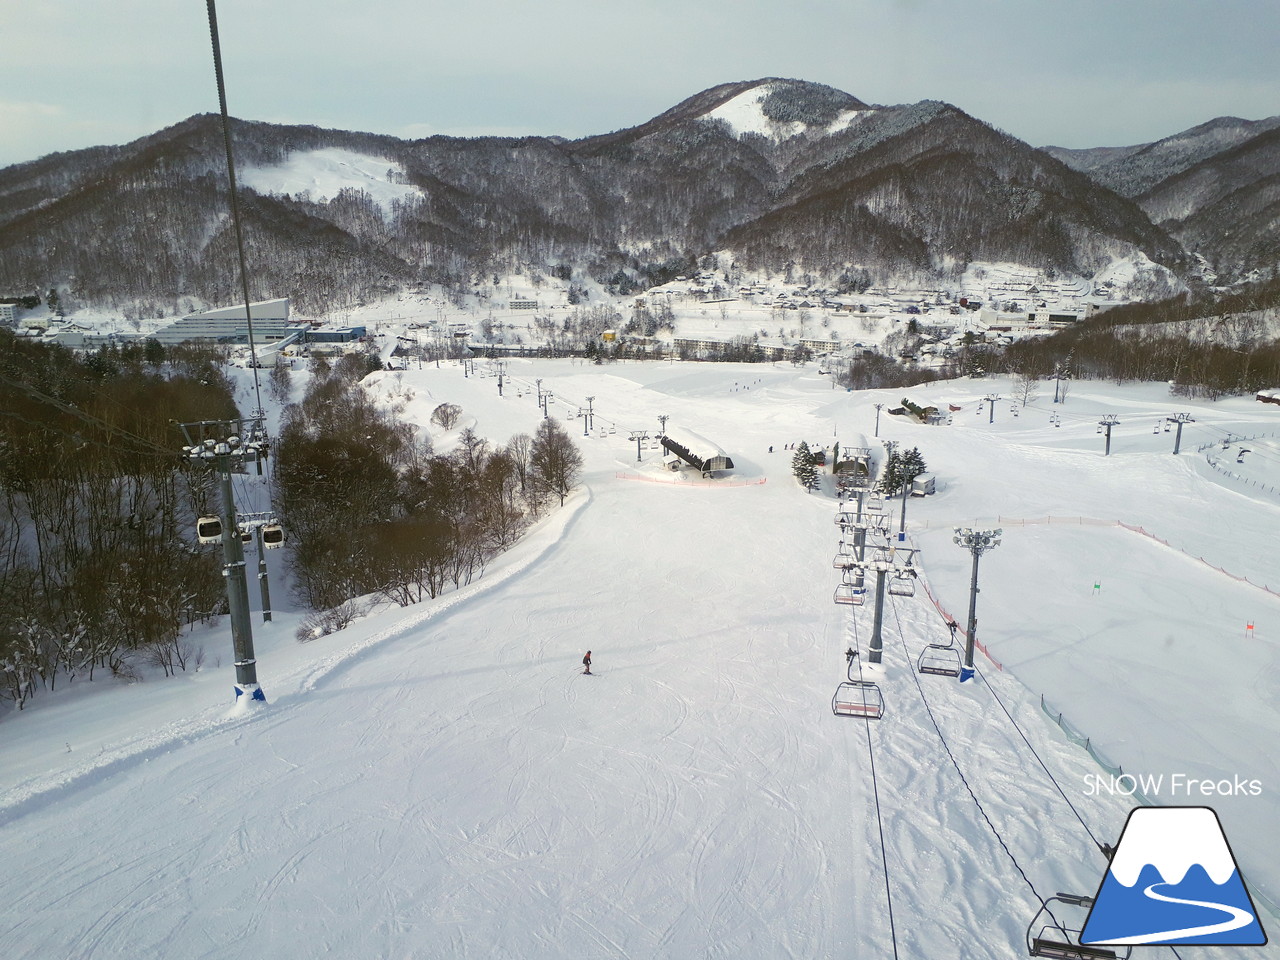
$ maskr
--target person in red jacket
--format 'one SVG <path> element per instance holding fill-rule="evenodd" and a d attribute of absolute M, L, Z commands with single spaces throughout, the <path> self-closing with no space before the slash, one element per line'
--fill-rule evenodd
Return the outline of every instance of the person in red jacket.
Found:
<path fill-rule="evenodd" d="M 591 652 L 589 649 L 583 658 L 584 669 L 583 673 L 587 675 L 591 675 Z"/>

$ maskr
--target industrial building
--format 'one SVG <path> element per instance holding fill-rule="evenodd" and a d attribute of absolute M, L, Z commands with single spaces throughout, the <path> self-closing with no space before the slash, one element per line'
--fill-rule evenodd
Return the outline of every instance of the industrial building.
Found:
<path fill-rule="evenodd" d="M 249 333 L 245 307 L 241 305 L 216 309 L 186 317 L 151 335 L 162 344 L 173 345 L 195 340 L 210 340 L 222 343 L 248 343 Z M 289 298 L 283 298 L 248 304 L 252 320 L 254 342 L 263 344 L 284 339 L 298 329 L 306 329 L 308 325 L 291 323 L 289 319 Z"/>

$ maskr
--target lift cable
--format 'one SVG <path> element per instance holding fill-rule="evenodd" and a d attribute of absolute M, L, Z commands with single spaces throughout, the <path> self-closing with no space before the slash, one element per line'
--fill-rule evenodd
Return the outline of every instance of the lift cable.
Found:
<path fill-rule="evenodd" d="M 29 385 L 0 374 L 0 382 L 24 393 L 34 400 L 51 406 L 66 414 L 139 447 L 141 452 L 172 459 L 177 455 L 173 448 L 164 448 L 145 438 L 84 412 L 73 405 L 50 396 Z M 6 414 L 24 422 L 66 435 L 75 436 L 53 424 L 36 424 L 16 414 Z"/>
<path fill-rule="evenodd" d="M 962 783 L 977 807 L 983 819 L 1019 874 L 1043 909 L 1061 930 L 1062 926 L 1052 912 L 1046 900 L 1041 896 L 988 815 L 963 772 L 942 731 L 935 717 L 917 673 L 913 670 L 911 674 L 930 720 L 946 752 Z M 893 607 L 898 624 L 898 636 L 909 663 L 910 658 L 903 634 L 901 620 L 895 601 Z"/>
<path fill-rule="evenodd" d="M 244 242 L 239 210 L 229 117 L 226 99 L 224 79 L 215 5 L 215 0 L 206 0 L 217 89 L 220 107 L 228 177 L 230 209 L 237 246 L 241 285 L 246 311 L 246 321 L 253 374 L 256 403 L 255 415 L 261 415 L 263 408 L 261 398 L 256 349 L 254 340 Z"/>
<path fill-rule="evenodd" d="M 863 717 L 869 761 L 869 767 L 872 779 L 874 801 L 885 882 L 888 916 L 894 959 L 898 958 L 895 923 L 893 913 L 890 878 L 878 790 L 878 781 L 874 761 L 874 754 L 872 744 L 870 717 Z M 859 679 L 862 680 L 862 660 L 858 651 L 860 647 L 857 634 L 857 617 L 850 614 L 853 627 L 854 641 L 853 655 L 858 661 Z"/>
<path fill-rule="evenodd" d="M 1100 843 L 1078 811 L 1067 796 L 1042 759 L 1036 751 L 1017 722 L 1012 716 L 986 677 L 982 674 L 981 670 L 977 670 L 978 675 L 981 677 L 988 690 L 992 693 L 992 695 L 1021 737 L 1026 745 L 1038 762 L 1048 776 L 1050 780 L 1066 802 L 1068 806 L 1072 811 L 1090 837 L 1090 838 L 1104 856 L 1107 856 L 1106 851 L 1101 843 Z M 899 627 L 898 632 L 900 643 L 902 643 L 905 653 L 906 649 L 905 640 L 903 634 L 900 614 L 897 608 L 897 602 L 893 600 L 894 613 Z M 1173 945 L 1167 945 L 1175 957 L 1180 960 L 1182 959 Z M 922 688 L 919 682 L 918 676 L 915 676 L 915 681 L 920 692 L 923 701 L 925 696 Z M 1055 924 L 1058 924 L 1056 917 L 1054 917 L 1051 911 L 1047 911 Z M 928 709 L 927 700 L 925 704 L 927 711 Z M 931 710 L 930 712 L 930 718 L 933 719 Z M 1035 891 L 1033 886 L 1033 894 Z M 967 782 L 965 787 L 968 787 Z M 1006 853 L 1008 851 L 1006 846 Z M 1024 880 L 1026 878 L 1024 873 Z M 1043 899 L 1041 902 L 1044 903 Z M 944 744 L 945 747 L 945 739 Z"/>
<path fill-rule="evenodd" d="M 1103 844 L 1099 841 L 1033 746 L 1018 723 L 1013 717 L 993 687 L 980 669 L 975 668 L 975 672 L 979 676 L 1034 757 L 1095 845 L 1103 855 L 1107 857 L 1107 851 Z"/>

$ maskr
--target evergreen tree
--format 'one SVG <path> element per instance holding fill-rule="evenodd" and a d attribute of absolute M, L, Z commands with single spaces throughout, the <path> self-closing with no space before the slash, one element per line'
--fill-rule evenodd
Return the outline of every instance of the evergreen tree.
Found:
<path fill-rule="evenodd" d="M 797 480 L 806 490 L 811 491 L 818 485 L 818 473 L 815 459 L 806 442 L 802 441 L 797 444 L 792 463 L 793 474 Z"/>
<path fill-rule="evenodd" d="M 895 446 L 889 453 L 880 481 L 881 488 L 886 494 L 893 495 L 909 485 L 915 477 L 927 471 L 926 463 L 916 446 L 900 454 Z"/>
<path fill-rule="evenodd" d="M 895 494 L 902 484 L 902 459 L 895 446 L 891 446 L 881 474 L 879 485 L 883 492 L 889 495 Z"/>

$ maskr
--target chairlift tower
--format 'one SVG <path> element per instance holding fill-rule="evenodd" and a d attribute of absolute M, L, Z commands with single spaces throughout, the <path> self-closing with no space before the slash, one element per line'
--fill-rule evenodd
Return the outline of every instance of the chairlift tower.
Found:
<path fill-rule="evenodd" d="M 636 442 L 637 446 L 637 462 L 641 462 L 642 458 L 642 442 L 648 439 L 648 435 L 647 431 L 639 430 L 631 430 L 629 440 Z"/>
<path fill-rule="evenodd" d="M 186 423 L 179 425 L 187 442 L 182 451 L 192 462 L 209 466 L 219 475 L 221 488 L 223 567 L 231 620 L 236 673 L 235 696 L 237 703 L 265 702 L 265 695 L 258 685 L 250 619 L 243 544 L 239 532 L 231 477 L 234 469 L 248 462 L 258 462 L 268 455 L 268 441 L 263 417 L 245 419 Z"/>
<path fill-rule="evenodd" d="M 1176 433 L 1173 454 L 1178 456 L 1180 449 L 1180 444 L 1182 429 L 1184 423 L 1195 422 L 1194 418 L 1188 413 L 1179 413 L 1165 418 L 1167 423 L 1172 423 L 1176 425 Z"/>
<path fill-rule="evenodd" d="M 984 398 L 989 406 L 989 424 L 993 423 L 995 403 L 1001 398 L 997 393 L 990 393 Z"/>
<path fill-rule="evenodd" d="M 964 665 L 960 677 L 961 681 L 970 679 L 974 674 L 973 657 L 976 635 L 976 600 L 978 592 L 978 574 L 979 560 L 982 554 L 1000 545 L 1002 533 L 1000 528 L 989 530 L 977 530 L 959 527 L 954 529 L 953 542 L 970 551 L 973 557 L 965 658 Z"/>
<path fill-rule="evenodd" d="M 1099 428 L 1098 432 L 1105 432 L 1105 445 L 1104 456 L 1109 455 L 1111 443 L 1111 429 L 1120 423 L 1118 419 L 1115 415 L 1107 414 L 1098 422 Z"/>
<path fill-rule="evenodd" d="M 886 577 L 891 574 L 895 577 L 915 575 L 912 561 L 915 551 L 911 548 L 901 549 L 891 547 L 877 549 L 872 560 L 867 562 L 868 568 L 876 571 L 876 594 L 872 632 L 869 644 L 868 657 L 869 663 L 882 663 L 883 643 L 882 629 Z"/>
<path fill-rule="evenodd" d="M 1060 398 L 1060 382 L 1065 379 L 1070 380 L 1070 373 L 1067 364 L 1061 362 L 1057 362 L 1054 369 L 1053 378 L 1055 382 L 1055 393 L 1053 402 L 1056 404 L 1062 402 Z"/>

